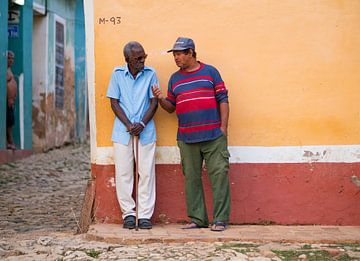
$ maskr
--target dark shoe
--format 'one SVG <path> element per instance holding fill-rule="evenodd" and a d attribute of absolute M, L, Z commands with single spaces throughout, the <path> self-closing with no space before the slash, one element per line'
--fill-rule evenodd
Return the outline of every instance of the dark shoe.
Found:
<path fill-rule="evenodd" d="M 129 215 L 130 216 L 126 216 L 124 220 L 123 227 L 123 228 L 128 229 L 134 229 L 136 224 L 135 221 L 135 216 Z"/>
<path fill-rule="evenodd" d="M 149 219 L 139 219 L 138 221 L 138 225 L 140 229 L 151 229 L 152 227 L 152 225 Z"/>

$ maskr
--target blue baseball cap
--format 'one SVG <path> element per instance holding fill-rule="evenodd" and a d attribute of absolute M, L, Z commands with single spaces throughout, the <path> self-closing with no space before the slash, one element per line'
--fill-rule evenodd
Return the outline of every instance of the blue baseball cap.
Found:
<path fill-rule="evenodd" d="M 178 37 L 172 49 L 167 51 L 167 52 L 180 51 L 188 49 L 192 49 L 195 50 L 195 45 L 193 40 L 189 38 L 183 37 Z"/>

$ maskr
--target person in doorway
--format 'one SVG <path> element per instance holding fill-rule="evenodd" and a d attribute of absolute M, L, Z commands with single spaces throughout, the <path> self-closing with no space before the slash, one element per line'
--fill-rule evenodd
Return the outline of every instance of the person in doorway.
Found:
<path fill-rule="evenodd" d="M 6 125 L 6 131 L 7 145 L 7 149 L 11 149 L 15 151 L 16 147 L 13 140 L 13 127 L 15 123 L 15 103 L 17 95 L 17 83 L 14 76 L 12 71 L 11 68 L 14 62 L 15 56 L 13 52 L 11 51 L 7 51 L 7 76 L 6 74 L 7 82 L 7 102 Z"/>
<path fill-rule="evenodd" d="M 112 137 L 114 148 L 115 173 L 116 177 L 116 191 L 122 214 L 124 221 L 123 228 L 132 229 L 137 225 L 142 229 L 151 229 L 152 225 L 150 220 L 154 211 L 155 201 L 155 152 L 156 132 L 153 117 L 157 109 L 158 103 L 151 90 L 151 85 L 159 85 L 156 73 L 152 68 L 145 66 L 146 55 L 144 49 L 140 43 L 132 41 L 126 44 L 123 51 L 127 65 L 114 68 L 107 92 L 107 97 L 110 98 L 111 107 L 116 117 L 114 123 Z M 139 158 L 138 211 L 139 219 L 138 224 L 135 224 L 135 203 L 132 196 L 134 181 L 133 171 L 134 151 L 135 150 L 133 142 L 135 136 L 138 136 L 140 141 L 138 148 Z"/>
<path fill-rule="evenodd" d="M 227 132 L 229 112 L 228 94 L 223 81 L 217 69 L 212 66 L 203 63 L 197 60 L 194 41 L 190 38 L 178 37 L 172 49 L 168 51 L 173 53 L 175 63 L 180 69 L 170 77 L 166 99 L 158 86 L 153 86 L 153 92 L 163 109 L 170 113 L 176 111 L 178 119 L 178 129 L 177 138 L 181 156 L 182 167 L 185 178 L 185 188 L 187 211 L 188 216 L 191 220 L 183 229 L 188 229 L 208 227 L 209 221 L 205 204 L 201 175 L 204 159 L 212 187 L 214 212 L 213 217 L 212 231 L 222 231 L 227 228 L 230 212 L 230 193 L 228 173 L 230 155 L 227 148 Z"/>

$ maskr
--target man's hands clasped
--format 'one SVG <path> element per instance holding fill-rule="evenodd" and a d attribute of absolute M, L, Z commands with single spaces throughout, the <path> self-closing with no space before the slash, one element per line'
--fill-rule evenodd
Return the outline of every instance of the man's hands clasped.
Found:
<path fill-rule="evenodd" d="M 129 132 L 129 134 L 135 136 L 139 136 L 142 131 L 144 130 L 144 126 L 142 125 L 138 122 L 131 124 L 129 124 L 125 127 L 127 127 L 127 132 Z"/>

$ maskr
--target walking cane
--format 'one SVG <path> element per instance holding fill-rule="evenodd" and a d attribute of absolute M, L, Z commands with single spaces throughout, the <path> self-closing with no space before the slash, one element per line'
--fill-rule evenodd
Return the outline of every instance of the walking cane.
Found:
<path fill-rule="evenodd" d="M 138 136 L 134 136 L 135 146 L 136 146 L 135 151 L 135 194 L 136 192 L 135 201 L 135 206 L 136 210 L 135 213 L 136 221 L 135 226 L 135 230 L 138 231 L 138 182 L 139 176 L 138 178 L 139 172 L 139 153 L 138 149 L 139 143 L 139 138 Z"/>

